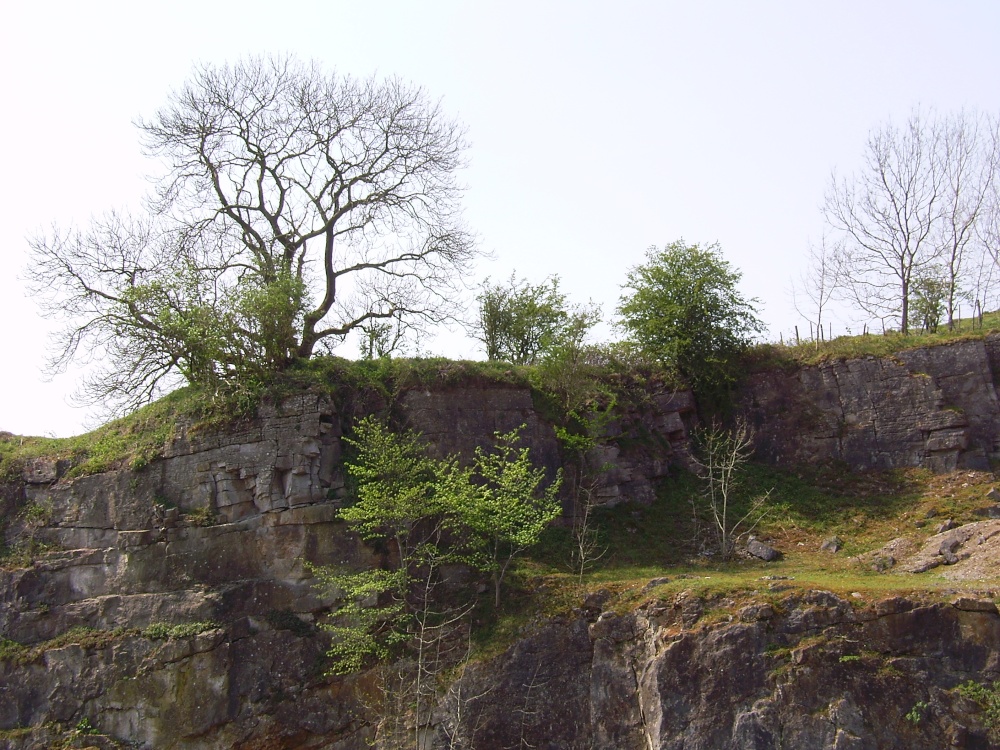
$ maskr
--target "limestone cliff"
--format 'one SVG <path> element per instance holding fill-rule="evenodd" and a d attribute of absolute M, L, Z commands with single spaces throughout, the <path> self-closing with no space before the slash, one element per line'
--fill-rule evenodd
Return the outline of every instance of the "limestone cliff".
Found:
<path fill-rule="evenodd" d="M 151 748 L 364 748 L 374 739 L 371 675 L 332 679 L 323 675 L 324 641 L 315 624 L 333 605 L 316 594 L 306 563 L 370 566 L 378 555 L 349 535 L 335 517 L 345 494 L 341 437 L 358 414 L 390 408 L 378 395 L 306 393 L 265 409 L 237 427 L 211 432 L 182 429 L 160 458 L 143 468 L 67 479 L 67 462 L 41 459 L 26 465 L 19 480 L 0 487 L 8 540 L 30 538 L 47 547 L 30 565 L 0 571 L 0 748 L 47 748 L 76 732 L 78 744 Z M 703 601 L 694 595 L 618 606 L 603 598 L 556 619 L 533 624 L 504 654 L 468 668 L 446 693 L 422 732 L 426 747 L 677 748 L 927 748 L 992 746 L 978 713 L 954 688 L 966 679 L 989 683 L 1000 677 L 1000 619 L 986 595 L 952 604 L 916 600 L 846 601 L 823 591 L 784 597 L 764 587 L 745 602 Z M 980 466 L 993 455 L 1000 430 L 1000 409 L 994 387 L 995 339 L 899 355 L 754 376 L 743 401 L 758 427 L 762 453 L 777 462 L 839 459 L 856 468 L 904 466 Z M 391 405 L 394 415 L 429 438 L 441 453 L 464 453 L 521 424 L 533 456 L 553 472 L 561 466 L 560 444 L 527 387 L 473 380 L 410 388 Z M 612 463 L 597 492 L 605 503 L 652 501 L 657 481 L 688 460 L 688 434 L 696 419 L 692 397 L 684 392 L 650 394 L 641 404 L 621 408 L 595 463 Z"/>
<path fill-rule="evenodd" d="M 112 736 L 149 748 L 298 747 L 367 747 L 371 724 L 350 682 L 322 676 L 322 642 L 313 623 L 332 603 L 318 598 L 305 564 L 372 565 L 374 552 L 360 545 L 335 518 L 344 490 L 341 437 L 357 414 L 387 407 L 376 398 L 354 393 L 350 399 L 307 394 L 263 410 L 259 417 L 225 431 L 179 433 L 160 459 L 138 471 L 124 470 L 66 480 L 67 462 L 40 459 L 26 465 L 20 483 L 2 488 L 8 517 L 25 508 L 5 530 L 9 537 L 28 536 L 50 549 L 29 567 L 0 571 L 0 637 L 22 646 L 0 663 L 0 730 L 24 730 L 23 738 L 5 740 L 15 747 L 42 747 L 54 723 L 71 728 L 84 719 Z M 553 429 L 536 411 L 529 388 L 475 382 L 409 391 L 394 405 L 406 424 L 424 433 L 440 452 L 470 454 L 494 434 L 525 425 L 524 438 L 534 457 L 554 473 L 562 461 Z M 622 441 L 605 449 L 617 466 L 605 476 L 601 492 L 606 502 L 652 500 L 654 482 L 687 456 L 687 422 L 693 417 L 693 401 L 684 394 L 652 394 L 641 414 L 626 411 L 607 429 Z M 163 641 L 148 634 L 148 626 L 205 622 L 204 632 Z"/>
<path fill-rule="evenodd" d="M 950 603 L 927 603 L 895 597 L 872 601 L 842 599 L 824 590 L 775 596 L 764 591 L 745 605 L 732 600 L 706 601 L 683 592 L 666 601 L 656 598 L 631 613 L 582 608 L 570 616 L 547 622 L 494 661 L 471 667 L 451 688 L 436 736 L 440 748 L 454 737 L 474 748 L 614 748 L 618 750 L 734 750 L 911 748 L 931 750 L 996 747 L 978 709 L 955 688 L 969 680 L 996 679 L 1000 671 L 1000 617 L 991 599 L 957 598 Z M 721 620 L 708 614 L 713 607 L 728 613 Z"/>
<path fill-rule="evenodd" d="M 836 361 L 788 370 L 774 369 L 749 376 L 740 403 L 757 430 L 760 455 L 776 463 L 839 461 L 856 470 L 923 466 L 939 472 L 957 468 L 988 469 L 1000 445 L 1000 404 L 995 387 L 1000 380 L 1000 336 L 901 352 L 892 357 Z"/>

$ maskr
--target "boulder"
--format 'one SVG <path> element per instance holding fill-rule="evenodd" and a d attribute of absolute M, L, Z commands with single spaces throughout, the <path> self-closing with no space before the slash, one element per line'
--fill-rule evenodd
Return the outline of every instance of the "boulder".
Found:
<path fill-rule="evenodd" d="M 752 556 L 767 562 L 777 561 L 782 558 L 782 553 L 757 539 L 751 538 L 747 545 L 747 552 Z"/>
<path fill-rule="evenodd" d="M 836 536 L 832 536 L 823 541 L 820 547 L 821 550 L 836 553 L 842 548 L 843 544 L 842 540 Z"/>

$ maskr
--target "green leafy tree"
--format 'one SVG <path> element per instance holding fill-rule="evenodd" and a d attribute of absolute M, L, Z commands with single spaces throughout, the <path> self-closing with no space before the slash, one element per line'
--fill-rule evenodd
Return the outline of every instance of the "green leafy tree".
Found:
<path fill-rule="evenodd" d="M 364 360 L 391 358 L 393 354 L 398 354 L 404 350 L 405 327 L 402 319 L 396 319 L 392 321 L 374 321 L 358 326 L 360 336 L 359 347 L 360 358 Z"/>
<path fill-rule="evenodd" d="M 367 417 L 357 422 L 354 437 L 345 439 L 358 453 L 347 465 L 349 474 L 356 484 L 357 503 L 341 510 L 340 515 L 365 541 L 386 540 L 393 542 L 402 569 L 438 563 L 449 553 L 442 548 L 442 537 L 460 521 L 458 514 L 465 501 L 463 494 L 469 491 L 469 470 L 459 466 L 457 458 L 435 459 L 428 455 L 425 443 L 412 431 L 395 433 L 374 417 Z"/>
<path fill-rule="evenodd" d="M 395 646 L 411 641 L 415 635 L 426 633 L 438 613 L 430 606 L 441 564 L 464 560 L 461 549 L 448 544 L 455 535 L 460 510 L 466 502 L 461 494 L 470 492 L 469 470 L 461 468 L 455 458 L 440 460 L 430 457 L 422 440 L 415 432 L 394 432 L 373 416 L 358 421 L 352 438 L 345 438 L 357 453 L 347 464 L 348 473 L 355 484 L 356 503 L 342 509 L 339 514 L 365 542 L 390 545 L 388 558 L 396 563 L 390 570 L 367 570 L 352 572 L 325 569 L 319 577 L 322 587 L 342 592 L 342 604 L 333 623 L 325 628 L 335 637 L 329 653 L 335 673 L 354 672 L 369 659 L 384 660 Z"/>
<path fill-rule="evenodd" d="M 629 270 L 618 310 L 621 320 L 620 325 L 645 352 L 677 370 L 690 383 L 703 406 L 723 403 L 737 376 L 737 357 L 765 327 L 756 314 L 756 300 L 744 298 L 737 288 L 742 275 L 724 259 L 718 243 L 707 246 L 689 245 L 680 240 L 661 249 L 650 247 L 645 263 Z"/>
<path fill-rule="evenodd" d="M 387 569 L 352 571 L 315 568 L 321 587 L 338 593 L 342 602 L 333 621 L 324 627 L 335 637 L 329 653 L 334 673 L 354 672 L 372 659 L 383 660 L 404 643 L 416 650 L 418 682 L 427 677 L 428 654 L 436 653 L 437 644 L 468 610 L 470 604 L 445 606 L 434 599 L 442 564 L 463 563 L 491 574 L 497 605 L 504 578 L 513 558 L 537 542 L 546 525 L 558 515 L 558 479 L 546 486 L 544 470 L 533 467 L 528 449 L 519 445 L 519 430 L 497 435 L 494 451 L 477 450 L 472 465 L 464 468 L 455 456 L 439 459 L 429 456 L 425 442 L 413 431 L 395 432 L 373 416 L 358 421 L 352 438 L 346 438 L 356 454 L 346 465 L 355 487 L 356 502 L 338 513 L 366 543 L 388 545 L 386 559 L 392 561 Z"/>
<path fill-rule="evenodd" d="M 545 356 L 554 354 L 569 355 L 582 350 L 584 338 L 601 317 L 599 308 L 592 305 L 575 307 L 568 304 L 565 295 L 559 291 L 559 280 L 557 276 L 550 277 L 538 285 L 531 284 L 525 279 L 518 281 L 513 273 L 506 283 L 494 285 L 487 281 L 477 298 L 479 303 L 479 317 L 476 327 L 476 336 L 484 345 L 489 361 L 503 361 L 519 365 L 533 365 Z"/>
<path fill-rule="evenodd" d="M 913 282 L 911 286 L 911 298 L 909 306 L 910 326 L 929 332 L 936 332 L 947 312 L 949 289 L 949 283 L 943 274 L 933 273 L 919 276 Z M 951 299 L 957 299 L 961 292 L 954 292 Z"/>
<path fill-rule="evenodd" d="M 495 445 L 492 451 L 476 450 L 473 473 L 477 483 L 474 492 L 461 494 L 468 501 L 461 511 L 461 520 L 470 530 L 474 547 L 479 550 L 478 567 L 490 573 L 494 586 L 494 605 L 500 607 L 502 584 L 511 563 L 520 554 L 537 543 L 543 531 L 561 512 L 558 495 L 562 475 L 546 485 L 545 470 L 532 465 L 528 447 L 519 447 L 520 429 L 505 433 L 495 432 Z"/>
<path fill-rule="evenodd" d="M 385 660 L 392 654 L 394 649 L 409 639 L 408 628 L 411 618 L 406 609 L 404 598 L 399 594 L 406 589 L 405 571 L 401 568 L 394 570 L 377 569 L 352 573 L 343 573 L 329 568 L 314 566 L 312 570 L 322 588 L 338 592 L 341 599 L 336 619 L 322 626 L 331 636 L 331 644 L 327 652 L 331 662 L 330 671 L 336 674 L 347 674 L 360 671 L 370 659 Z"/>

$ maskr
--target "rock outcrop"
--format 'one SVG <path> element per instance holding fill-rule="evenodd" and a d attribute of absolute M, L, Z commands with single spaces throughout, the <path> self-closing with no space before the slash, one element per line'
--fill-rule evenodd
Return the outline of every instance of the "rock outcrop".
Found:
<path fill-rule="evenodd" d="M 991 684 L 1000 674 L 1000 617 L 990 599 L 961 598 L 952 603 L 929 604 L 898 598 L 864 603 L 847 601 L 828 592 L 812 591 L 773 602 L 751 601 L 728 622 L 703 625 L 697 618 L 705 604 L 683 593 L 670 601 L 653 601 L 626 615 L 608 611 L 588 617 L 586 612 L 546 623 L 494 661 L 472 667 L 452 686 L 438 732 L 439 748 L 455 736 L 475 748 L 539 747 L 686 750 L 735 750 L 905 748 L 933 750 L 996 747 L 979 709 L 955 688 L 969 681 Z"/>
<path fill-rule="evenodd" d="M 21 644 L 0 651 L 0 746 L 44 747 L 52 726 L 72 727 L 84 719 L 112 736 L 149 748 L 362 748 L 371 741 L 373 722 L 361 697 L 372 687 L 323 677 L 323 640 L 314 624 L 334 603 L 316 591 L 308 564 L 366 567 L 378 563 L 376 552 L 361 545 L 335 517 L 345 494 L 342 436 L 358 414 L 389 410 L 428 439 L 438 452 L 471 456 L 477 446 L 489 444 L 495 432 L 520 428 L 533 457 L 553 475 L 563 462 L 553 428 L 535 409 L 530 389 L 482 381 L 408 390 L 391 407 L 375 394 L 298 395 L 231 429 L 210 432 L 181 429 L 161 458 L 144 467 L 66 480 L 69 462 L 39 459 L 25 465 L 20 483 L 0 487 L 7 525 L 7 543 L 30 541 L 36 560 L 28 566 L 0 571 L 0 645 Z M 604 476 L 600 492 L 608 505 L 622 500 L 651 501 L 654 483 L 673 466 L 687 462 L 687 425 L 693 417 L 693 400 L 684 394 L 653 394 L 641 410 L 623 411 L 607 430 L 619 443 L 604 449 L 616 466 Z M 204 631 L 161 640 L 153 627 L 202 622 Z M 23 740 L 4 739 L 3 731 L 16 732 L 24 728 Z"/>
<path fill-rule="evenodd" d="M 30 541 L 31 564 L 0 570 L 0 748 L 43 748 L 63 741 L 67 731 L 101 730 L 92 746 L 201 749 L 364 748 L 376 738 L 372 675 L 333 679 L 323 675 L 324 639 L 316 624 L 336 602 L 315 589 L 307 563 L 370 567 L 384 554 L 361 545 L 336 518 L 346 494 L 342 438 L 357 415 L 382 410 L 424 434 L 440 453 L 469 455 L 497 432 L 520 428 L 531 453 L 553 476 L 564 460 L 553 428 L 527 386 L 451 380 L 397 394 L 301 394 L 227 431 L 182 430 L 161 457 L 143 468 L 68 479 L 69 462 L 40 459 L 27 463 L 18 482 L 0 487 L 8 543 Z M 575 613 L 534 625 L 502 655 L 467 667 L 420 729 L 427 748 L 780 748 L 989 747 L 991 740 L 975 706 L 954 688 L 969 679 L 988 685 L 1000 677 L 1000 616 L 985 597 L 966 597 L 953 605 L 895 599 L 864 604 L 821 592 L 786 596 L 765 590 L 748 602 L 702 602 L 692 595 L 648 602 L 625 614 L 608 609 L 608 595 L 594 595 Z M 997 341 L 989 339 L 899 355 L 755 376 L 743 402 L 758 428 L 762 452 L 776 462 L 841 460 L 856 468 L 978 466 L 994 455 L 1000 416 L 994 380 Z M 689 465 L 688 434 L 697 418 L 690 393 L 656 393 L 619 410 L 590 463 L 609 466 L 596 492 L 604 504 L 652 501 L 655 483 L 675 467 Z M 962 568 L 973 538 L 954 528 L 923 556 Z"/>
<path fill-rule="evenodd" d="M 1000 336 L 901 352 L 892 357 L 835 361 L 788 371 L 778 369 L 751 375 L 740 400 L 743 409 L 756 429 L 760 454 L 774 463 L 785 464 L 841 461 L 854 470 L 926 467 L 938 472 L 960 468 L 987 469 L 1000 444 L 1000 403 L 995 386 L 1000 378 Z"/>

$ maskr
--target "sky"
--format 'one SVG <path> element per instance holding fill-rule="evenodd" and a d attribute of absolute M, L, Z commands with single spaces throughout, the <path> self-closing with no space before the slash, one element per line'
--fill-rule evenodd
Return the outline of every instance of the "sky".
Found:
<path fill-rule="evenodd" d="M 108 209 L 139 206 L 153 168 L 142 156 L 134 120 L 152 115 L 199 63 L 220 64 L 253 54 L 291 53 L 353 77 L 398 77 L 421 86 L 468 129 L 465 217 L 485 255 L 471 284 L 516 274 L 536 283 L 556 274 L 571 302 L 598 302 L 611 322 L 628 269 L 643 262 L 647 248 L 683 239 L 689 243 L 720 243 L 726 259 L 743 273 L 742 292 L 758 300 L 770 341 L 791 335 L 795 325 L 807 325 L 791 304 L 790 282 L 805 270 L 806 251 L 824 232 L 821 204 L 833 170 L 846 175 L 858 167 L 869 131 L 889 121 L 903 122 L 915 107 L 1000 113 L 1000 3 L 961 1 L 714 2 L 550 0 L 285 1 L 37 2 L 6 7 L 0 31 L 1 142 L 0 215 L 6 271 L 0 275 L 0 429 L 19 434 L 68 436 L 96 426 L 99 412 L 72 405 L 79 369 L 45 380 L 42 371 L 53 321 L 41 319 L 23 284 L 28 239 L 57 227 L 83 226 Z M 453 332 L 425 344 L 424 353 L 482 359 L 476 341 Z M 610 340 L 617 332 L 606 324 L 597 335 Z"/>

